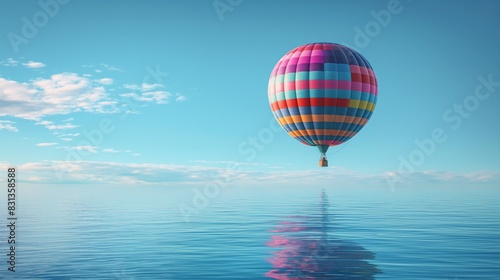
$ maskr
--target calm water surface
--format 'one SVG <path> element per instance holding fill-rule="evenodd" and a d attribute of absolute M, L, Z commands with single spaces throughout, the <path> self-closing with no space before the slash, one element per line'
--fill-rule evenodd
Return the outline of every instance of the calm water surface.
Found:
<path fill-rule="evenodd" d="M 208 205 L 185 221 L 179 210 L 179 204 L 192 205 L 192 188 L 152 187 L 39 186 L 19 186 L 17 233 L 17 273 L 7 272 L 7 228 L 0 229 L 2 256 L 0 279 L 500 279 L 500 191 L 493 188 L 480 187 L 399 189 L 394 192 L 385 187 L 375 188 L 305 187 L 301 188 L 227 187 L 216 197 L 208 200 Z M 2 205 L 6 205 L 6 192 L 0 195 Z M 1 221 L 6 221 L 6 210 L 0 212 Z"/>

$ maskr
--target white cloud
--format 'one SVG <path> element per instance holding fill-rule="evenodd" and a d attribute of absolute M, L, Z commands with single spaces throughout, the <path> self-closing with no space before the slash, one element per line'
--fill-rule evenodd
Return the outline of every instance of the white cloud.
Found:
<path fill-rule="evenodd" d="M 133 91 L 128 93 L 120 94 L 121 97 L 130 98 L 136 101 L 156 103 L 157 104 L 166 104 L 172 95 L 170 92 L 162 90 L 156 90 L 165 87 L 161 84 L 154 84 L 144 83 L 139 86 L 135 84 L 124 84 L 123 88 Z M 188 100 L 186 97 L 178 93 L 175 96 L 175 101 L 180 102 Z"/>
<path fill-rule="evenodd" d="M 107 64 L 101 63 L 100 66 L 109 71 L 114 71 L 123 72 L 123 70 L 117 67 Z"/>
<path fill-rule="evenodd" d="M 72 129 L 78 127 L 78 126 L 68 123 L 64 123 L 66 124 L 54 125 L 50 125 L 46 126 L 47 129 L 52 130 L 61 130 Z"/>
<path fill-rule="evenodd" d="M 27 83 L 23 83 L 5 79 L 0 77 L 0 116 L 10 115 L 20 118 L 36 120 L 44 116 L 77 112 L 106 113 L 117 112 L 116 103 L 105 101 L 114 101 L 108 95 L 103 87 L 94 85 L 88 78 L 72 73 L 53 74 L 49 79 L 38 79 Z"/>
<path fill-rule="evenodd" d="M 67 133 L 59 135 L 59 137 L 75 137 L 80 136 L 80 133 Z"/>
<path fill-rule="evenodd" d="M 106 85 L 111 85 L 113 83 L 113 79 L 109 78 L 103 78 L 101 79 L 100 79 L 96 82 Z"/>
<path fill-rule="evenodd" d="M 39 121 L 38 125 L 43 125 L 51 130 L 59 130 L 77 128 L 75 124 L 68 123 L 72 120 L 66 120 L 61 124 L 55 124 L 40 120 L 49 116 L 69 114 L 79 112 L 98 113 L 138 113 L 137 109 L 145 106 L 149 103 L 154 104 L 166 104 L 173 100 L 180 102 L 187 100 L 185 96 L 178 94 L 174 95 L 162 89 L 165 85 L 144 83 L 139 85 L 131 84 L 124 84 L 123 88 L 129 89 L 130 93 L 113 94 L 111 86 L 115 81 L 110 78 L 92 79 L 78 74 L 65 72 L 24 82 L 0 77 L 0 116 L 11 116 L 24 119 Z M 30 67 L 42 67 L 38 62 L 31 61 L 24 64 Z M 14 129 L 12 125 L 3 124 L 2 129 Z M 100 66 L 119 71 L 114 67 L 104 64 Z M 12 64 L 17 62 L 12 59 L 2 62 Z M 126 96 L 129 100 L 121 98 Z M 139 101 L 134 103 L 130 101 Z"/>
<path fill-rule="evenodd" d="M 23 67 L 24 66 L 28 68 L 36 69 L 45 67 L 46 65 L 44 63 L 32 61 L 28 61 L 27 63 L 23 63 Z"/>
<path fill-rule="evenodd" d="M 150 91 L 164 87 L 164 85 L 156 83 L 157 84 L 142 83 L 141 85 L 131 84 L 124 84 L 123 87 L 130 90 L 140 91 L 145 92 Z"/>
<path fill-rule="evenodd" d="M 103 72 L 102 69 L 103 69 L 109 71 L 113 71 L 124 72 L 123 70 L 119 68 L 108 64 L 102 63 L 101 63 L 97 66 L 94 64 L 90 64 L 82 65 L 82 67 L 87 68 L 96 68 L 100 67 L 101 69 L 95 69 L 95 72 L 99 73 Z"/>
<path fill-rule="evenodd" d="M 87 151 L 93 153 L 97 153 L 97 147 L 95 146 L 75 146 L 70 148 L 71 150 L 82 151 Z"/>
<path fill-rule="evenodd" d="M 177 93 L 176 95 L 176 99 L 174 99 L 178 102 L 182 102 L 187 100 L 188 99 L 184 96 Z"/>
<path fill-rule="evenodd" d="M 133 90 L 138 90 L 141 88 L 137 85 L 133 84 L 125 84 L 122 86 L 126 89 Z"/>
<path fill-rule="evenodd" d="M 348 187 L 349 186 L 370 186 L 387 187 L 387 191 L 391 191 L 385 180 L 385 174 L 367 174 L 344 169 L 336 166 L 326 169 L 321 169 L 290 171 L 251 171 L 241 164 L 236 164 L 236 169 L 225 167 L 160 164 L 154 163 L 129 163 L 86 161 L 43 161 L 45 162 L 24 163 L 19 166 L 25 177 L 38 177 L 32 182 L 43 183 L 95 183 L 124 184 L 155 184 L 165 186 L 172 186 L 196 184 L 205 185 L 219 179 L 229 185 L 237 183 L 251 186 L 264 185 L 288 186 L 323 185 Z M 457 186 L 464 183 L 474 187 L 480 184 L 498 185 L 500 181 L 500 172 L 487 171 L 464 173 L 426 171 L 415 173 L 410 181 L 419 185 L 423 182 L 436 182 L 438 186 Z M 70 148 L 77 151 L 96 152 L 97 148 L 92 146 L 78 146 Z"/>
<path fill-rule="evenodd" d="M 74 139 L 70 138 L 62 137 L 64 138 L 60 138 L 61 140 L 66 141 L 71 141 Z"/>
<path fill-rule="evenodd" d="M 12 58 L 7 58 L 6 60 L 1 62 L 2 65 L 7 66 L 14 67 L 18 65 L 19 63 L 19 61 L 15 60 Z"/>
<path fill-rule="evenodd" d="M 6 121 L 0 120 L 0 130 L 8 130 L 14 132 L 18 132 L 18 128 L 13 125 L 15 123 L 11 121 Z"/>
<path fill-rule="evenodd" d="M 161 88 L 164 86 L 161 84 L 154 84 L 144 83 L 141 85 L 141 89 L 144 93 L 144 91 L 150 91 L 156 89 Z"/>
<path fill-rule="evenodd" d="M 46 127 L 47 129 L 52 130 L 64 130 L 76 128 L 77 126 L 68 122 L 70 120 L 74 120 L 71 118 L 69 118 L 65 120 L 64 119 L 65 123 L 61 124 L 55 124 L 51 121 L 47 121 L 45 120 L 36 122 L 35 125 L 42 125 Z"/>
<path fill-rule="evenodd" d="M 29 163 L 18 166 L 26 172 L 26 176 L 41 177 L 40 183 L 47 183 L 56 182 L 60 179 L 60 183 L 69 182 L 94 183 L 127 184 L 139 183 L 144 184 L 151 184 L 188 183 L 199 182 L 202 180 L 212 180 L 211 175 L 216 175 L 220 172 L 213 168 L 199 166 L 195 167 L 176 165 L 161 164 L 139 163 L 96 162 L 94 161 L 52 161 L 48 162 Z M 193 180 L 191 175 L 197 175 L 197 178 Z"/>
<path fill-rule="evenodd" d="M 41 147 L 52 146 L 56 145 L 59 143 L 55 143 L 51 142 L 52 143 L 38 143 L 35 145 Z"/>
<path fill-rule="evenodd" d="M 155 91 L 153 92 L 133 93 L 129 93 L 121 94 L 120 96 L 129 98 L 133 99 L 137 101 L 146 102 L 150 102 L 158 104 L 166 104 L 168 101 L 168 99 L 171 95 L 171 93 L 164 91 Z"/>
<path fill-rule="evenodd" d="M 116 101 L 108 100 L 106 101 L 102 101 L 98 102 L 98 106 L 101 107 L 106 107 L 111 108 L 111 107 L 115 108 L 113 107 L 119 103 Z"/>
<path fill-rule="evenodd" d="M 78 146 L 61 146 L 57 147 L 59 149 L 63 149 L 67 151 L 77 151 L 82 154 L 85 153 L 89 153 L 89 152 L 94 154 L 101 153 L 111 153 L 111 154 L 124 152 L 125 153 L 132 153 L 132 151 L 128 150 L 123 150 L 123 151 L 111 148 L 102 148 L 97 146 L 85 145 L 82 145 Z M 66 141 L 71 141 L 74 139 L 73 138 L 66 138 L 60 138 L 61 140 Z"/>
<path fill-rule="evenodd" d="M 171 93 L 164 91 L 155 91 L 153 92 L 148 92 L 142 93 L 140 98 L 138 100 L 142 101 L 153 102 L 157 103 L 158 104 L 163 104 L 167 103 L 168 98 L 171 96 Z"/>
<path fill-rule="evenodd" d="M 36 125 L 45 125 L 43 126 L 51 125 L 54 123 L 50 121 L 39 121 L 34 124 Z"/>
<path fill-rule="evenodd" d="M 386 178 L 386 182 L 392 182 L 394 187 L 410 183 L 418 183 L 422 184 L 437 183 L 451 183 L 455 184 L 468 183 L 478 183 L 492 181 L 500 181 L 500 172 L 490 171 L 482 171 L 458 173 L 451 172 L 435 171 L 404 172 L 396 172 L 392 171 L 390 172 L 386 172 L 382 175 Z"/>
<path fill-rule="evenodd" d="M 108 149 L 103 149 L 102 152 L 111 153 L 118 153 L 119 151 L 114 149 L 106 148 Z"/>

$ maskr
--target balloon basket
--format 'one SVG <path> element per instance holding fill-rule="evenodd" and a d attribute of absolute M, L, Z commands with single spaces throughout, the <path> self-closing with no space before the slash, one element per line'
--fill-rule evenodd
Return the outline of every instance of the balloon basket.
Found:
<path fill-rule="evenodd" d="M 328 167 L 328 160 L 325 158 L 321 158 L 319 161 L 319 166 L 322 167 Z"/>

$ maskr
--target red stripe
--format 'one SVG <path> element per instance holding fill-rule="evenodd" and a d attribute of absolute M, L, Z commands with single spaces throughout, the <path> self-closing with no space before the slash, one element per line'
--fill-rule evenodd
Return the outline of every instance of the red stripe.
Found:
<path fill-rule="evenodd" d="M 345 107 L 349 106 L 350 99 L 344 98 L 296 98 L 292 99 L 282 100 L 271 103 L 271 107 L 273 111 L 277 110 L 281 108 L 306 107 L 317 106 L 328 106 Z"/>

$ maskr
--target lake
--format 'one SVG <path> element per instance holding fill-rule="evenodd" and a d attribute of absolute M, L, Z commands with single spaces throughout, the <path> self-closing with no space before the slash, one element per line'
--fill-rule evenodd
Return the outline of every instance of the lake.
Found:
<path fill-rule="evenodd" d="M 364 187 L 344 188 L 340 186 L 268 187 L 231 186 L 224 189 L 218 195 L 203 202 L 201 208 L 194 208 L 192 187 L 139 186 L 135 187 L 72 185 L 42 186 L 25 186 L 21 183 L 18 189 L 16 236 L 16 273 L 9 272 L 6 261 L 8 228 L 4 226 L 0 231 L 2 242 L 1 279 L 302 279 L 500 279 L 500 189 L 488 187 L 423 187 L 390 189 L 384 186 L 373 188 Z M 2 205 L 6 206 L 6 190 L 0 196 Z M 6 222 L 7 210 L 0 210 L 0 217 Z M 189 209 L 183 215 L 179 209 Z"/>

